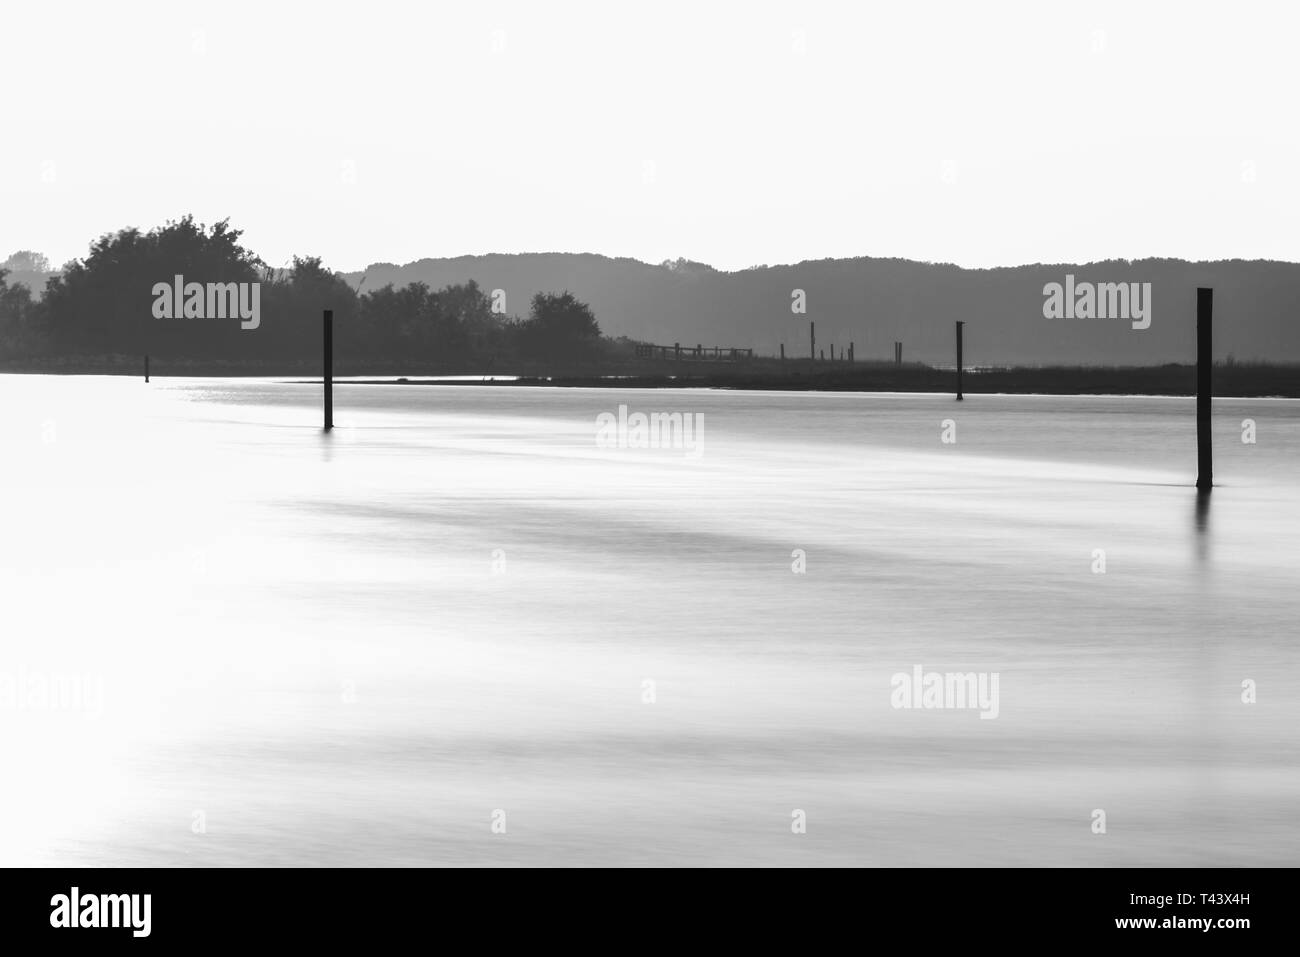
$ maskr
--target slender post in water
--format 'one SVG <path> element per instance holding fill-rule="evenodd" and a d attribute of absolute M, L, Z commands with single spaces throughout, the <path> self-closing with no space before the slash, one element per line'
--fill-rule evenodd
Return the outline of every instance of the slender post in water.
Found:
<path fill-rule="evenodd" d="M 1198 475 L 1196 486 L 1200 492 L 1209 493 L 1213 484 L 1211 417 L 1212 377 L 1212 316 L 1213 288 L 1198 287 L 1197 292 L 1197 425 Z"/>
<path fill-rule="evenodd" d="M 963 362 L 963 321 L 956 321 L 956 401 L 963 401 L 962 384 Z"/>
<path fill-rule="evenodd" d="M 150 379 L 150 358 L 147 353 L 144 357 L 144 375 L 146 383 L 149 383 Z"/>
<path fill-rule="evenodd" d="M 785 360 L 785 352 L 784 343 L 780 343 L 780 359 L 783 364 Z"/>
<path fill-rule="evenodd" d="M 324 310 L 323 319 L 323 367 L 324 405 L 324 431 L 332 431 L 333 423 L 332 380 L 332 337 L 333 315 L 332 310 Z"/>
<path fill-rule="evenodd" d="M 810 321 L 810 355 L 812 359 L 816 360 L 815 329 L 815 322 Z"/>

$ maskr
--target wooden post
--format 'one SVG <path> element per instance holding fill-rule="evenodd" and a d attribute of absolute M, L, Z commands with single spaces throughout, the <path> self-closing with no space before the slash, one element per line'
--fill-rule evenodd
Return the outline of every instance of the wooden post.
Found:
<path fill-rule="evenodd" d="M 332 333 L 333 317 L 332 310 L 325 310 L 323 316 L 323 369 L 324 403 L 324 431 L 332 431 L 333 425 L 332 378 Z"/>
<path fill-rule="evenodd" d="M 144 375 L 146 383 L 149 383 L 150 379 L 150 358 L 147 353 L 144 357 Z"/>
<path fill-rule="evenodd" d="M 1213 487 L 1211 416 L 1212 382 L 1212 318 L 1213 288 L 1199 287 L 1197 291 L 1197 426 L 1198 472 L 1196 486 L 1199 491 L 1208 493 Z"/>
<path fill-rule="evenodd" d="M 815 322 L 810 321 L 810 356 L 815 360 L 817 355 L 815 341 Z"/>
<path fill-rule="evenodd" d="M 956 321 L 956 358 L 957 362 L 956 377 L 956 401 L 963 401 L 962 384 L 963 362 L 962 350 L 963 352 L 963 321 Z"/>
<path fill-rule="evenodd" d="M 854 355 L 855 353 L 854 344 L 852 340 L 849 345 L 849 362 L 852 363 L 854 362 Z"/>
<path fill-rule="evenodd" d="M 784 343 L 780 343 L 780 359 L 783 364 L 785 360 L 785 352 Z"/>
<path fill-rule="evenodd" d="M 675 361 L 680 361 L 681 357 L 681 349 L 680 342 L 675 342 L 674 347 L 674 355 Z"/>

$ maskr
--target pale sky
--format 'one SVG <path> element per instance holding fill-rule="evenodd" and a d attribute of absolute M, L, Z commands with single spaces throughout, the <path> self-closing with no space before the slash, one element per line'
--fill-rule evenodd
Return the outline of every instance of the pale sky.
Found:
<path fill-rule="evenodd" d="M 1300 259 L 1300 58 L 1295 52 L 1300 7 L 1293 3 L 742 3 L 371 2 L 361 3 L 42 3 L 6 3 L 0 73 L 8 107 L 0 156 L 0 257 L 31 247 L 62 264 L 102 233 L 130 225 L 147 228 L 189 212 L 206 223 L 229 216 L 255 252 L 276 266 L 295 254 L 320 255 L 334 268 L 487 252 L 593 252 L 654 262 L 681 256 L 727 268 L 859 255 L 908 257 L 978 266 L 1143 257 Z"/>

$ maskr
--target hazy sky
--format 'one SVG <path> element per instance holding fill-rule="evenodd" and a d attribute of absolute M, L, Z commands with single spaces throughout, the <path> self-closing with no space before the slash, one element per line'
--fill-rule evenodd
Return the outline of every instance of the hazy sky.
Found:
<path fill-rule="evenodd" d="M 253 249 L 275 266 L 297 253 L 320 255 L 334 268 L 483 252 L 588 251 L 655 261 L 682 256 L 728 268 L 862 254 L 988 265 L 1148 256 L 1300 259 L 1300 138 L 1296 3 L 1050 3 L 592 3 L 57 3 L 6 3 L 0 71 L 8 107 L 0 157 L 0 259 L 22 246 L 41 250 L 57 263 L 82 254 L 94 236 L 129 225 L 149 227 L 191 211 L 206 223 L 229 216 Z"/>

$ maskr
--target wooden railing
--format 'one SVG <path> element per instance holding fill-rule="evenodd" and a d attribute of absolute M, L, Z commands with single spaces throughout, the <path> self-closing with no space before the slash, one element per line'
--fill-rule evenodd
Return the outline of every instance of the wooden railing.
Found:
<path fill-rule="evenodd" d="M 669 346 L 638 343 L 635 347 L 636 359 L 658 359 L 680 361 L 734 362 L 753 359 L 753 348 L 708 347 L 698 344 L 693 347 L 683 347 L 679 342 Z"/>

